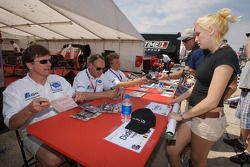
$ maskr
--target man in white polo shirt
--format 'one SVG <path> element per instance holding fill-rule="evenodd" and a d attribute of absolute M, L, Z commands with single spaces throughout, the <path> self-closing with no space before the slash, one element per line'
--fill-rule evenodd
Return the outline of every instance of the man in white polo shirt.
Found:
<path fill-rule="evenodd" d="M 107 89 L 109 89 L 116 86 L 119 87 L 124 87 L 124 88 L 136 85 L 139 85 L 147 83 L 148 81 L 146 77 L 144 77 L 132 80 L 129 80 L 122 71 L 118 70 L 120 69 L 120 62 L 119 55 L 116 53 L 110 53 L 107 58 L 110 68 L 106 71 L 104 75 L 105 80 L 105 84 L 106 83 L 104 88 Z"/>
<path fill-rule="evenodd" d="M 105 67 L 105 63 L 104 58 L 100 55 L 97 54 L 89 56 L 87 61 L 88 65 L 88 68 L 78 73 L 74 80 L 73 86 L 76 91 L 80 92 L 84 92 L 84 93 L 86 100 L 92 100 L 101 98 L 105 98 L 110 97 L 108 98 L 113 98 L 118 96 L 118 89 L 103 91 L 105 86 L 104 85 L 106 84 L 104 78 L 103 71 Z"/>
<path fill-rule="evenodd" d="M 67 96 L 74 96 L 74 90 L 68 82 L 63 78 L 57 75 L 50 75 L 51 64 L 50 62 L 51 58 L 50 54 L 48 50 L 42 46 L 38 45 L 32 45 L 25 50 L 23 54 L 22 59 L 23 64 L 28 70 L 28 74 L 23 78 L 16 81 L 7 87 L 3 93 L 3 111 L 4 121 L 7 126 L 12 130 L 19 130 L 23 139 L 24 146 L 36 157 L 40 166 L 60 166 L 64 160 L 62 155 L 60 155 L 37 139 L 26 132 L 26 127 L 30 124 L 48 118 L 57 114 L 54 109 L 50 105 L 50 101 L 54 100 L 60 97 Z M 83 101 L 84 97 L 82 93 L 75 93 L 75 101 Z"/>

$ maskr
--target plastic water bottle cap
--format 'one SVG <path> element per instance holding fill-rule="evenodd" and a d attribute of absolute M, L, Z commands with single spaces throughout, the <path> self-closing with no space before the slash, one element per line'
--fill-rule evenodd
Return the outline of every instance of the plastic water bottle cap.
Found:
<path fill-rule="evenodd" d="M 127 94 L 125 94 L 125 98 L 127 99 L 131 97 Z"/>

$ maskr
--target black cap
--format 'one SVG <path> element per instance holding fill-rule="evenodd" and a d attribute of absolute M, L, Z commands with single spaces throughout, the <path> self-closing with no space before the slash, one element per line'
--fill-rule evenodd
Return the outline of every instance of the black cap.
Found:
<path fill-rule="evenodd" d="M 131 120 L 127 126 L 125 128 L 133 131 L 140 134 L 145 134 L 151 128 L 155 126 L 156 122 L 156 118 L 154 114 L 150 109 L 146 108 L 141 108 L 136 110 L 132 113 Z"/>

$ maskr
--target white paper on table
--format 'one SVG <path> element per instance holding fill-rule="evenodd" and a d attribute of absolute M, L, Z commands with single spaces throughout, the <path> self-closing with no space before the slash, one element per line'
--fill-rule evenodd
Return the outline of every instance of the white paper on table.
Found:
<path fill-rule="evenodd" d="M 152 102 L 146 106 L 146 108 L 151 109 L 153 113 L 159 114 L 160 115 L 167 116 L 169 113 L 172 107 L 168 105 L 158 103 Z"/>
<path fill-rule="evenodd" d="M 147 88 L 142 87 L 138 89 L 135 91 L 145 92 L 149 89 Z"/>
<path fill-rule="evenodd" d="M 152 88 L 156 85 L 153 83 L 150 85 L 144 85 L 146 84 L 141 85 L 141 88 Z"/>
<path fill-rule="evenodd" d="M 175 119 L 170 119 L 167 126 L 166 133 L 169 135 L 173 136 L 175 133 L 177 122 Z M 180 105 L 178 103 L 174 103 L 173 107 L 172 112 L 178 113 L 180 108 Z"/>
<path fill-rule="evenodd" d="M 129 95 L 133 97 L 141 97 L 145 95 L 145 93 L 144 92 L 134 91 L 132 92 L 130 92 Z"/>
<path fill-rule="evenodd" d="M 68 96 L 64 96 L 64 97 L 59 98 L 51 101 L 50 104 L 51 102 L 51 106 L 53 106 L 56 110 L 58 112 L 63 112 L 69 110 L 78 106 L 75 102 L 72 97 Z"/>
<path fill-rule="evenodd" d="M 167 91 L 163 91 L 160 95 L 160 96 L 169 97 L 173 97 L 174 96 L 174 92 L 170 91 L 172 92 Z"/>
<path fill-rule="evenodd" d="M 120 126 L 114 131 L 106 137 L 104 139 L 110 142 L 120 146 L 127 149 L 131 150 L 135 152 L 140 153 L 152 135 L 154 131 L 155 130 L 151 128 L 148 132 L 143 135 L 137 133 L 127 129 L 125 129 L 125 127 L 127 124 L 128 123 L 124 123 Z"/>

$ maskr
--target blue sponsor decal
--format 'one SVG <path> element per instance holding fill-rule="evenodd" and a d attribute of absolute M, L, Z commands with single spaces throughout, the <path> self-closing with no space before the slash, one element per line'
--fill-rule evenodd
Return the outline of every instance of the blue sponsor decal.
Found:
<path fill-rule="evenodd" d="M 102 80 L 97 80 L 97 83 L 102 83 Z"/>
<path fill-rule="evenodd" d="M 40 92 L 26 92 L 24 95 L 25 101 L 35 98 L 40 96 L 39 93 Z"/>
<path fill-rule="evenodd" d="M 62 91 L 62 87 L 60 81 L 55 81 L 57 82 L 51 82 L 50 85 L 52 91 L 55 92 Z"/>

